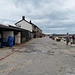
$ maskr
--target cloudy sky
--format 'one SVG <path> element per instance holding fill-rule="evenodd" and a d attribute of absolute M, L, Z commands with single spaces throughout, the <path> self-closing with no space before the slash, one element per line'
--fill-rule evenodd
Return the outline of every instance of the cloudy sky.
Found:
<path fill-rule="evenodd" d="M 13 24 L 22 19 L 20 18 L 23 16 L 25 16 L 27 21 L 33 20 L 32 21 L 33 23 L 43 30 L 43 33 L 67 33 L 67 32 L 71 33 L 75 33 L 75 0 L 0 0 L 0 22 L 2 23 L 6 23 Z"/>

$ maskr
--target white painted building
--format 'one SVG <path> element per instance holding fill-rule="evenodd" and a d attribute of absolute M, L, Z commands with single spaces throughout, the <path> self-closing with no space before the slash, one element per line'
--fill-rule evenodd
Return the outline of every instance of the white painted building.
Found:
<path fill-rule="evenodd" d="M 29 22 L 25 20 L 25 15 L 24 17 L 23 15 L 22 20 L 18 21 L 20 22 L 15 23 L 16 26 L 29 31 L 32 32 L 32 26 Z"/>

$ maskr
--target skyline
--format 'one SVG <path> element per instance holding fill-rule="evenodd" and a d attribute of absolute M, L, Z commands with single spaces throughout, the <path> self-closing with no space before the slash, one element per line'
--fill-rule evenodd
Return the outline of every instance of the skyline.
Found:
<path fill-rule="evenodd" d="M 75 9 L 74 11 L 75 5 L 75 0 L 65 0 L 67 1 L 63 0 L 9 0 L 11 1 L 7 0 L 1 0 L 0 3 L 0 10 L 1 8 L 0 12 L 1 10 L 0 15 L 0 23 L 6 23 L 14 25 L 17 22 L 22 19 L 22 16 L 25 16 L 26 20 L 29 21 L 31 20 L 33 24 L 37 25 L 38 27 L 42 29 L 43 33 L 63 33 L 61 34 L 67 33 L 67 32 L 71 34 L 72 32 L 74 35 L 75 31 Z"/>

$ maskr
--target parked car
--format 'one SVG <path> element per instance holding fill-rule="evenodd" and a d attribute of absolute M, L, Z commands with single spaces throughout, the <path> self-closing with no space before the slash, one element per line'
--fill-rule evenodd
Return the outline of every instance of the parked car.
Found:
<path fill-rule="evenodd" d="M 57 37 L 56 36 L 56 41 L 61 41 L 61 38 Z"/>
<path fill-rule="evenodd" d="M 64 38 L 61 39 L 64 41 L 66 41 L 66 39 Z"/>
<path fill-rule="evenodd" d="M 52 34 L 52 39 L 55 40 L 56 36 L 56 34 Z"/>
<path fill-rule="evenodd" d="M 50 33 L 49 38 L 52 38 L 52 34 L 51 35 Z"/>

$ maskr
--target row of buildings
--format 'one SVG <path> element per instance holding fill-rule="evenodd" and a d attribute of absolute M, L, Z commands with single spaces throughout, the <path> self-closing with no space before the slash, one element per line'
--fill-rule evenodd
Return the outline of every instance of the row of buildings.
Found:
<path fill-rule="evenodd" d="M 11 36 L 14 38 L 13 42 L 14 46 L 16 43 L 20 43 L 19 44 L 27 41 L 33 38 L 38 38 L 42 37 L 42 30 L 30 21 L 29 23 L 25 18 L 25 16 L 22 16 L 22 20 L 21 20 L 14 24 L 16 25 L 12 26 L 14 25 L 10 25 L 0 24 L 0 47 L 2 48 L 3 47 L 4 39 L 5 37 L 6 39 L 7 44 L 8 44 L 8 37 Z M 6 46 L 7 46 L 7 45 L 6 45 Z"/>

